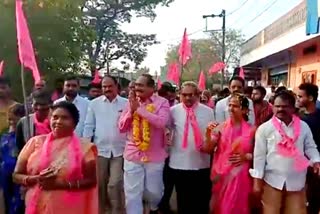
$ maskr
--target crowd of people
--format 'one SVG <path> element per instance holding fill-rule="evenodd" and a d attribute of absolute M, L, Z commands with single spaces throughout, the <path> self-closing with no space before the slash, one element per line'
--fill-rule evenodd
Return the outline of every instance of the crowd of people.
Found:
<path fill-rule="evenodd" d="M 318 98 L 318 87 L 310 83 L 302 83 L 295 92 L 291 91 L 284 87 L 272 87 L 269 95 L 263 86 L 245 87 L 245 81 L 240 77 L 234 75 L 229 82 L 229 87 L 213 94 L 210 90 L 200 91 L 195 83 L 191 81 L 184 82 L 179 88 L 166 81 L 155 91 L 155 80 L 149 74 L 143 74 L 125 90 L 121 90 L 116 78 L 105 75 L 100 84 L 92 83 L 89 87 L 89 99 L 79 95 L 80 85 L 78 80 L 75 76 L 64 78 L 62 87 L 49 94 L 43 79 L 35 85 L 33 92 L 27 99 L 27 106 L 30 113 L 26 116 L 25 107 L 11 99 L 10 82 L 0 76 L 0 185 L 0 214 L 61 214 L 66 213 L 85 214 L 104 213 L 119 214 L 137 214 L 150 213 L 169 214 L 173 212 L 170 206 L 170 200 L 175 190 L 178 214 L 259 214 L 319 214 L 320 204 L 320 156 L 317 147 L 320 143 L 320 112 Z"/>

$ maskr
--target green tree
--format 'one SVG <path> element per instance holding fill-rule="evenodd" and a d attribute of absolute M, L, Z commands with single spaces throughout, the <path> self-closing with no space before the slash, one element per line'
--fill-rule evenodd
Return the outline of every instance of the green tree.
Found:
<path fill-rule="evenodd" d="M 208 75 L 208 71 L 214 63 L 221 61 L 222 55 L 222 36 L 220 32 L 215 32 L 210 34 L 210 39 L 199 39 L 191 41 L 192 49 L 192 58 L 183 69 L 181 80 L 182 82 L 189 80 L 197 81 L 201 71 L 204 71 L 207 77 L 207 87 L 210 88 L 213 84 L 217 84 L 221 82 L 221 73 L 217 73 L 213 75 Z M 231 65 L 238 66 L 240 58 L 240 47 L 244 40 L 243 35 L 238 31 L 231 29 L 226 32 L 226 64 Z M 171 63 L 178 61 L 178 53 L 179 45 L 174 45 L 168 50 L 166 58 L 166 68 Z M 162 77 L 165 75 L 161 75 Z"/>
<path fill-rule="evenodd" d="M 42 75 L 51 83 L 60 75 L 66 71 L 78 72 L 83 56 L 83 52 L 81 44 L 86 43 L 92 39 L 92 34 L 81 21 L 82 16 L 82 12 L 80 8 L 83 4 L 83 0 L 29 0 L 24 2 L 24 9 L 27 19 L 36 54 L 39 69 Z M 20 65 L 17 59 L 17 49 L 15 19 L 15 1 L 0 1 L 0 59 L 5 61 L 5 75 L 9 77 L 12 82 L 19 83 L 13 86 L 13 92 L 20 101 L 22 96 L 20 81 Z M 27 72 L 27 83 L 28 93 L 31 90 L 33 82 L 30 72 Z"/>
<path fill-rule="evenodd" d="M 154 21 L 156 14 L 154 10 L 158 5 L 167 6 L 174 0 L 94 0 L 87 0 L 83 8 L 84 16 L 84 22 L 94 30 L 96 34 L 94 42 L 85 44 L 90 68 L 92 72 L 97 68 L 106 67 L 108 72 L 111 69 L 112 61 L 119 60 L 126 61 L 128 60 L 134 62 L 136 66 L 140 65 L 146 56 L 147 54 L 147 47 L 157 43 L 154 33 L 150 35 L 136 34 L 129 34 L 121 30 L 120 27 L 121 23 L 130 22 L 133 17 L 147 17 Z"/>

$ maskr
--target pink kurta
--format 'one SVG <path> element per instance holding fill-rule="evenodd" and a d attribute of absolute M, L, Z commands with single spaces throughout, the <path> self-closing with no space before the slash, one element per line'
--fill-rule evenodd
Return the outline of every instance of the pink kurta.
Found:
<path fill-rule="evenodd" d="M 142 104 L 136 111 L 142 118 L 146 118 L 150 124 L 151 131 L 151 135 L 150 146 L 149 150 L 145 152 L 145 154 L 138 149 L 135 143 L 132 139 L 132 120 L 133 120 L 129 103 L 126 108 L 122 114 L 119 120 L 119 126 L 120 132 L 124 133 L 128 133 L 128 141 L 125 148 L 124 157 L 126 160 L 134 162 L 140 162 L 143 156 L 147 156 L 150 162 L 162 162 L 166 159 L 167 155 L 165 141 L 165 130 L 167 123 L 169 119 L 170 111 L 170 107 L 168 101 L 160 96 L 155 95 L 151 97 L 151 101 L 155 108 L 155 112 L 151 113 L 146 110 L 146 104 Z"/>

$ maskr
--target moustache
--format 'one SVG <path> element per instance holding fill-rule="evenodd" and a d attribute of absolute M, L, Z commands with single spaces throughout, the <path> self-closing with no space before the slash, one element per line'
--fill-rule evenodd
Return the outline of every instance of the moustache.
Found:
<path fill-rule="evenodd" d="M 107 91 L 104 93 L 112 93 L 112 91 Z"/>
<path fill-rule="evenodd" d="M 78 92 L 70 90 L 65 92 L 67 94 L 76 94 Z"/>
<path fill-rule="evenodd" d="M 280 113 L 284 114 L 287 112 L 284 111 L 278 111 L 277 114 L 282 114 Z"/>

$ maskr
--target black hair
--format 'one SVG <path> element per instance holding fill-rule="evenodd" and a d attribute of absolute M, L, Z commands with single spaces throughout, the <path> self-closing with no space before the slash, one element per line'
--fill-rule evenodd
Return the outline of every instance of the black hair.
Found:
<path fill-rule="evenodd" d="M 251 95 L 253 91 L 253 87 L 251 86 L 247 86 L 246 88 L 245 86 L 244 93 L 246 94 L 250 94 Z"/>
<path fill-rule="evenodd" d="M 38 89 L 40 90 L 35 90 L 32 94 L 32 99 L 37 100 L 41 100 L 43 103 L 43 101 L 49 104 L 52 104 L 52 101 L 50 93 L 45 89 Z"/>
<path fill-rule="evenodd" d="M 107 78 L 111 78 L 109 79 L 114 80 L 112 81 L 116 84 L 114 85 L 118 85 L 118 81 L 116 77 L 109 75 L 107 75 L 103 77 L 103 80 Z"/>
<path fill-rule="evenodd" d="M 5 85 L 9 87 L 11 86 L 10 81 L 9 79 L 4 77 L 0 77 L 0 85 Z"/>
<path fill-rule="evenodd" d="M 262 86 L 256 86 L 252 89 L 259 91 L 263 97 L 265 96 L 267 92 L 265 88 Z"/>
<path fill-rule="evenodd" d="M 163 97 L 167 95 L 168 92 L 174 93 L 176 92 L 176 88 L 170 83 L 168 82 L 164 82 L 161 87 L 158 91 L 158 95 Z"/>
<path fill-rule="evenodd" d="M 242 77 L 238 76 L 234 76 L 230 79 L 229 84 L 230 85 L 231 85 L 232 81 L 237 81 L 241 82 L 241 83 L 244 88 L 245 84 L 245 81 Z"/>
<path fill-rule="evenodd" d="M 74 75 L 68 75 L 64 78 L 64 82 L 69 81 L 70 81 L 74 80 L 78 82 L 79 85 L 80 81 L 78 77 Z"/>
<path fill-rule="evenodd" d="M 305 91 L 306 95 L 309 96 L 313 97 L 313 102 L 315 103 L 317 101 L 318 97 L 318 90 L 319 90 L 317 85 L 310 83 L 302 83 L 301 85 L 300 83 L 299 89 Z"/>
<path fill-rule="evenodd" d="M 147 86 L 153 88 L 155 87 L 155 82 L 153 78 L 150 74 L 142 74 L 141 76 L 146 78 L 147 80 Z"/>
<path fill-rule="evenodd" d="M 244 95 L 239 93 L 233 93 L 232 92 L 231 97 L 235 97 L 239 100 L 241 108 L 244 109 L 248 109 L 249 107 L 249 102 L 248 98 Z"/>
<path fill-rule="evenodd" d="M 276 89 L 275 93 L 279 93 L 283 91 L 286 91 L 287 89 L 285 86 L 281 86 Z"/>
<path fill-rule="evenodd" d="M 79 112 L 77 108 L 73 103 L 65 101 L 61 101 L 61 102 L 56 103 L 51 107 L 52 111 L 57 110 L 55 109 L 61 108 L 69 112 L 74 122 L 75 126 L 78 124 L 80 116 Z"/>
<path fill-rule="evenodd" d="M 248 98 L 244 95 L 239 93 L 232 93 L 231 96 L 231 98 L 234 97 L 238 99 L 239 100 L 241 109 L 249 109 L 249 102 Z M 249 120 L 248 115 L 243 115 L 245 121 L 248 121 Z"/>
<path fill-rule="evenodd" d="M 9 110 L 14 116 L 19 117 L 21 118 L 25 116 L 26 112 L 25 114 L 25 109 L 24 105 L 20 104 L 14 104 L 16 105 L 12 106 L 10 110 Z"/>
<path fill-rule="evenodd" d="M 99 83 L 90 83 L 88 86 L 89 89 L 96 88 L 101 89 L 102 87 L 103 86 Z"/>
<path fill-rule="evenodd" d="M 279 98 L 283 100 L 288 102 L 292 107 L 295 107 L 296 101 L 295 97 L 293 93 L 287 90 L 284 90 L 280 91 L 281 92 L 275 94 L 274 99 L 275 101 L 277 97 L 278 98 Z"/>

